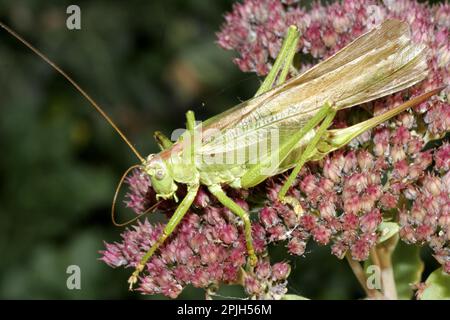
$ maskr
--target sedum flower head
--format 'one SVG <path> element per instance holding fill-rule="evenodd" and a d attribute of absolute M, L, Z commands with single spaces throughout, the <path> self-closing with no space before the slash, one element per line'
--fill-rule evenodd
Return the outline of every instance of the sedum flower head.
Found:
<path fill-rule="evenodd" d="M 291 194 L 301 200 L 305 213 L 293 230 L 286 225 L 283 219 L 288 209 L 276 203 L 276 194 L 284 180 L 278 176 L 268 182 L 268 193 L 270 201 L 260 214 L 260 219 L 265 226 L 270 241 L 289 240 L 287 247 L 290 253 L 302 255 L 309 239 L 323 245 L 330 244 L 332 254 L 342 258 L 348 251 L 355 260 L 365 260 L 380 236 L 379 225 L 392 209 L 400 209 L 401 238 L 408 243 L 427 244 L 434 250 L 436 258 L 448 273 L 450 261 L 448 223 L 449 191 L 448 187 L 450 154 L 448 141 L 435 150 L 426 148 L 430 141 L 443 138 L 450 128 L 450 105 L 448 99 L 450 91 L 448 86 L 439 98 L 435 98 L 418 106 L 411 112 L 406 112 L 355 139 L 347 148 L 330 155 L 318 163 L 308 165 L 299 176 L 298 184 L 291 189 Z M 302 34 L 298 47 L 299 56 L 318 62 L 332 55 L 358 36 L 388 18 L 402 19 L 410 24 L 413 42 L 424 43 L 432 50 L 428 60 L 430 75 L 425 81 L 409 89 L 371 103 L 364 106 L 375 115 L 382 113 L 412 97 L 431 89 L 450 82 L 450 4 L 440 4 L 432 7 L 413 1 L 392 1 L 349 0 L 324 6 L 316 2 L 309 10 L 300 7 L 298 3 L 263 0 L 248 0 L 235 5 L 218 35 L 218 44 L 224 48 L 234 50 L 239 54 L 235 61 L 241 70 L 265 75 L 270 69 L 276 55 L 272 49 L 280 47 L 284 31 L 290 24 L 295 24 Z M 350 110 L 339 113 L 335 125 L 341 127 L 349 126 Z M 254 10 L 259 12 L 270 7 L 274 14 L 254 16 Z M 305 70 L 313 64 L 304 64 L 300 68 Z"/>
<path fill-rule="evenodd" d="M 150 260 L 140 280 L 139 291 L 145 294 L 162 294 L 172 298 L 177 297 L 185 286 L 191 285 L 195 287 L 207 289 L 211 294 L 221 284 L 240 284 L 244 286 L 248 294 L 256 298 L 279 298 L 286 293 L 287 278 L 290 268 L 287 263 L 277 263 L 273 265 L 264 256 L 267 249 L 264 229 L 258 222 L 253 225 L 253 236 L 256 253 L 260 256 L 259 263 L 253 271 L 245 271 L 247 253 L 242 222 L 227 209 L 220 206 L 201 190 L 198 195 L 193 210 L 187 213 L 178 226 L 172 237 L 159 249 L 157 254 Z M 146 220 L 122 232 L 122 241 L 111 244 L 106 243 L 101 259 L 111 267 L 127 267 L 134 268 L 143 256 L 162 233 L 164 225 L 160 224 L 153 225 Z M 246 200 L 235 194 L 234 200 L 245 209 L 249 209 Z M 138 181 L 135 176 L 140 176 L 141 172 L 135 171 L 127 183 Z M 138 190 L 134 186 L 130 186 L 129 198 Z M 149 199 L 144 203 L 150 203 Z"/>
<path fill-rule="evenodd" d="M 289 254 L 303 256 L 309 241 L 328 246 L 332 254 L 342 259 L 347 253 L 357 260 L 365 260 L 382 235 L 380 224 L 385 220 L 396 219 L 400 226 L 400 238 L 407 243 L 429 246 L 446 272 L 450 273 L 450 146 L 446 134 L 450 128 L 449 86 L 440 95 L 356 138 L 348 146 L 304 167 L 288 194 L 301 202 L 304 213 L 299 217 L 288 207 L 278 202 L 277 194 L 285 180 L 285 175 L 274 176 L 253 190 L 227 190 L 230 196 L 247 211 L 255 212 L 252 224 L 252 233 L 259 263 L 252 271 L 245 268 L 247 255 L 242 222 L 228 210 L 224 208 L 205 190 L 200 190 L 193 206 L 172 235 L 149 261 L 141 276 L 139 290 L 146 295 L 159 293 L 174 298 L 189 284 L 212 293 L 222 284 L 241 284 L 250 297 L 261 299 L 277 299 L 285 295 L 290 266 L 285 262 L 273 263 L 267 252 L 269 244 L 283 242 Z M 224 49 L 237 51 L 235 62 L 242 71 L 264 75 L 268 73 L 280 48 L 282 40 L 289 25 L 295 24 L 302 31 L 297 50 L 300 62 L 298 67 L 301 72 L 335 53 L 361 34 L 389 17 L 407 21 L 411 28 L 413 41 L 426 44 L 431 50 L 428 59 L 429 77 L 412 88 L 364 105 L 365 111 L 345 110 L 338 113 L 334 127 L 345 127 L 370 116 L 380 114 L 413 97 L 450 82 L 450 4 L 430 6 L 414 1 L 398 1 L 346 0 L 325 5 L 316 2 L 307 10 L 294 0 L 245 0 L 234 5 L 218 35 L 218 44 Z M 101 260 L 113 267 L 134 267 L 162 232 L 163 224 L 152 225 L 145 220 L 123 232 L 121 241 L 105 245 Z M 129 190 L 125 204 L 140 214 L 155 201 L 150 182 L 141 172 L 136 171 L 128 178 Z M 248 203 L 249 195 L 261 197 L 264 202 L 263 207 Z M 175 204 L 165 200 L 163 208 L 169 218 Z"/>

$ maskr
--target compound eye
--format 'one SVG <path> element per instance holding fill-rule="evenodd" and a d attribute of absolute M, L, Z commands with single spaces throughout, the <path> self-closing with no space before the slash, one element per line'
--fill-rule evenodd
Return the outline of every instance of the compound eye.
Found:
<path fill-rule="evenodd" d="M 162 180 L 163 179 L 165 174 L 164 170 L 160 169 L 156 170 L 155 174 L 155 178 L 158 180 Z"/>

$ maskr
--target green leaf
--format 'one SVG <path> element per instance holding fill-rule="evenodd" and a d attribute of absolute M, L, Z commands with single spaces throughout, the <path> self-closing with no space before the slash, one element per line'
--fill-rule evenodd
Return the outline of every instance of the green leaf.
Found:
<path fill-rule="evenodd" d="M 282 297 L 282 300 L 309 300 L 308 298 L 298 295 L 292 294 L 287 294 Z"/>
<path fill-rule="evenodd" d="M 426 283 L 427 287 L 423 292 L 420 298 L 422 300 L 450 300 L 450 275 L 443 272 L 441 267 L 430 274 L 425 283 Z"/>
<path fill-rule="evenodd" d="M 401 241 L 400 240 L 393 254 L 392 259 L 395 280 L 397 289 L 398 299 L 403 299 L 401 300 L 410 299 L 413 295 L 413 290 L 411 286 L 420 282 L 422 273 L 424 269 L 424 264 L 420 257 L 420 247 L 412 245 L 408 245 Z"/>
<path fill-rule="evenodd" d="M 382 221 L 378 227 L 378 231 L 380 231 L 381 235 L 379 239 L 378 238 L 378 243 L 381 243 L 387 240 L 399 232 L 399 227 L 398 223 L 394 222 L 386 222 Z"/>

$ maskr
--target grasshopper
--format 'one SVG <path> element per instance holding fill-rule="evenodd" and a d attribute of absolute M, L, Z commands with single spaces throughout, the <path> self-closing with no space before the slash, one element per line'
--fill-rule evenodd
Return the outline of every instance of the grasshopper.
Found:
<path fill-rule="evenodd" d="M 120 182 L 114 198 L 115 203 L 117 191 L 130 169 L 138 167 L 149 176 L 158 199 L 175 199 L 179 183 L 187 186 L 187 192 L 166 225 L 161 236 L 142 257 L 128 281 L 131 290 L 147 262 L 172 233 L 191 206 L 201 185 L 205 186 L 218 201 L 241 219 L 244 227 L 249 266 L 255 266 L 257 259 L 253 245 L 249 214 L 229 197 L 223 190 L 223 186 L 246 189 L 257 185 L 270 177 L 293 169 L 279 192 L 279 202 L 290 205 L 299 216 L 303 212 L 299 201 L 287 194 L 301 168 L 309 161 L 321 159 L 327 154 L 344 146 L 360 134 L 437 94 L 443 88 L 437 88 L 377 116 L 344 129 L 329 129 L 337 112 L 403 90 L 423 80 L 427 75 L 427 47 L 411 43 L 409 25 L 397 20 L 386 20 L 380 25 L 362 35 L 334 55 L 305 72 L 286 80 L 293 68 L 292 64 L 300 34 L 296 26 L 289 27 L 279 53 L 269 73 L 254 97 L 200 124 L 196 123 L 194 113 L 189 110 L 186 115 L 186 130 L 174 144 L 160 132 L 155 132 L 155 138 L 162 151 L 143 158 L 114 123 L 91 97 L 61 69 L 33 46 L 4 24 L 0 25 L 65 77 L 113 127 L 141 162 L 127 170 Z M 269 144 L 270 148 L 260 146 Z"/>

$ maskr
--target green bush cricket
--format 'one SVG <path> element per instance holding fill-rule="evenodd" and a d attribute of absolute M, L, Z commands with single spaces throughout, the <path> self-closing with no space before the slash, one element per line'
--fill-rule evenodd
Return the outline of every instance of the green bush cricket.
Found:
<path fill-rule="evenodd" d="M 302 209 L 298 200 L 286 195 L 305 162 L 320 159 L 327 154 L 344 146 L 360 134 L 437 94 L 442 88 L 435 89 L 394 108 L 387 112 L 350 127 L 339 129 L 329 129 L 337 112 L 405 89 L 423 80 L 427 76 L 426 47 L 411 43 L 408 24 L 395 20 L 387 20 L 377 27 L 362 35 L 331 57 L 305 72 L 286 81 L 289 74 L 293 69 L 292 63 L 300 34 L 295 25 L 289 28 L 278 56 L 272 68 L 254 97 L 200 124 L 196 123 L 193 111 L 187 111 L 187 131 L 174 143 L 160 132 L 155 132 L 155 138 L 162 152 L 143 157 L 114 123 L 91 97 L 68 75 L 38 50 L 4 24 L 0 25 L 65 77 L 113 127 L 139 159 L 140 164 L 130 168 L 121 179 L 118 190 L 129 170 L 138 167 L 149 176 L 158 198 L 177 200 L 176 193 L 179 184 L 187 185 L 187 194 L 181 201 L 165 227 L 161 236 L 141 259 L 129 280 L 130 288 L 136 283 L 148 260 L 172 233 L 191 206 L 201 185 L 207 187 L 217 200 L 240 218 L 243 222 L 250 267 L 258 261 L 253 247 L 249 214 L 225 194 L 223 186 L 246 189 L 257 185 L 269 177 L 293 169 L 279 193 L 279 201 L 291 205 L 297 214 L 302 214 Z M 114 204 L 119 192 L 115 192 L 112 213 L 114 222 Z"/>

